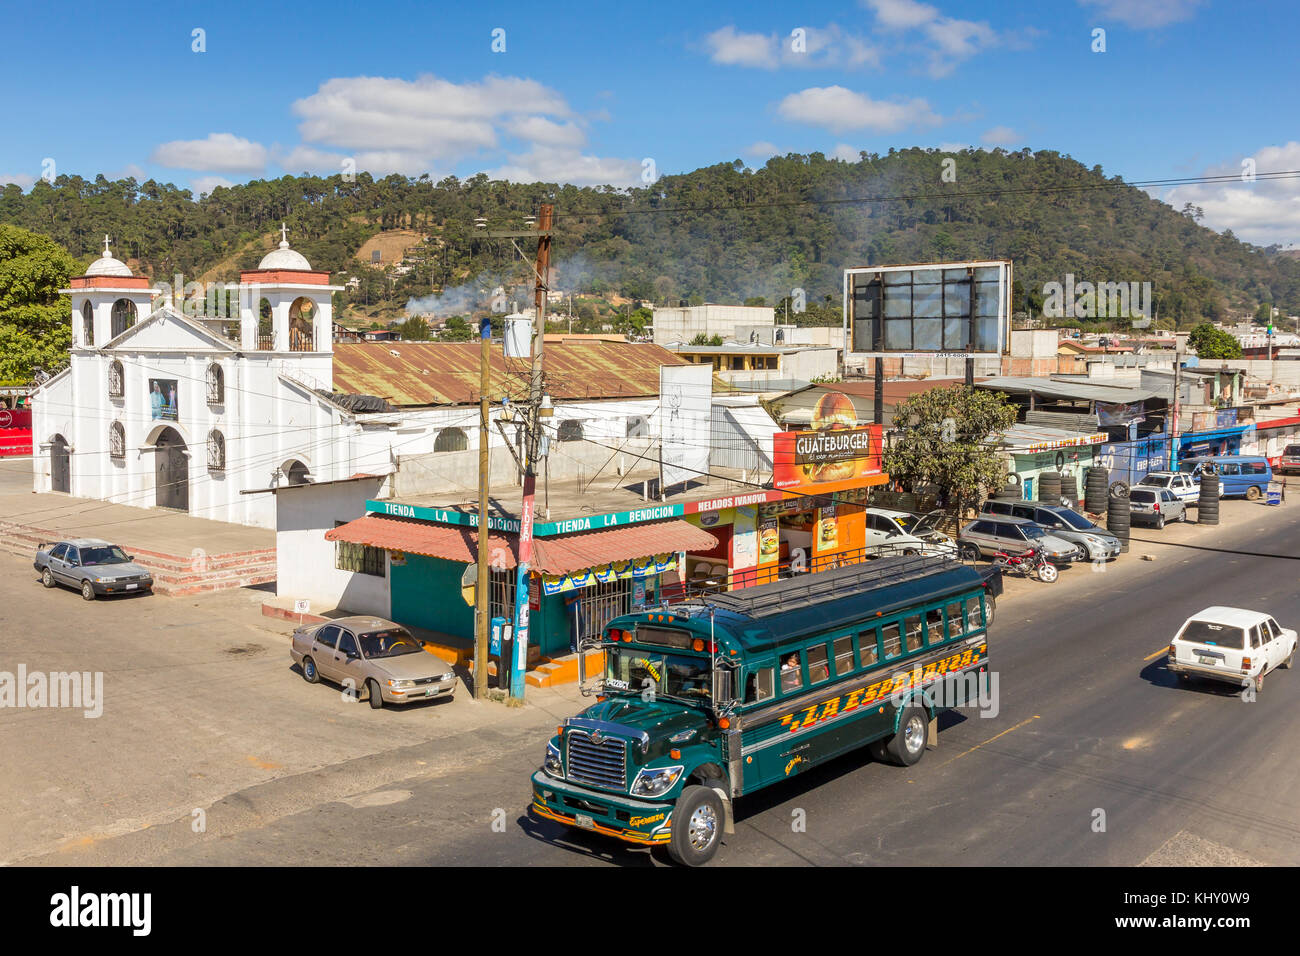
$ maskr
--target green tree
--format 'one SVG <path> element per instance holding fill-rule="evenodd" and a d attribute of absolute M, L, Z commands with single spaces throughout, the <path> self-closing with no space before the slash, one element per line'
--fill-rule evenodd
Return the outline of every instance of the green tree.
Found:
<path fill-rule="evenodd" d="M 67 286 L 70 277 L 83 271 L 77 261 L 64 249 L 46 236 L 9 225 L 0 225 L 0 380 L 28 382 L 38 366 L 52 375 L 68 365 L 71 340 L 70 306 L 58 293 L 58 289 Z"/>
<path fill-rule="evenodd" d="M 1261 302 L 1256 311 L 1255 316 L 1255 322 L 1260 325 L 1267 326 L 1272 325 L 1273 315 L 1273 305 L 1269 302 Z"/>
<path fill-rule="evenodd" d="M 408 319 L 399 325 L 397 329 L 402 339 L 408 341 L 427 341 L 430 337 L 428 324 L 423 318 L 416 316 Z"/>
<path fill-rule="evenodd" d="M 447 319 L 443 330 L 439 336 L 439 341 L 467 341 L 471 339 L 473 331 L 466 319 L 459 316 L 453 316 Z"/>
<path fill-rule="evenodd" d="M 923 484 L 936 486 L 959 515 L 976 500 L 982 490 L 1000 487 L 1004 476 L 1004 467 L 991 438 L 1016 423 L 1016 409 L 1003 394 L 960 385 L 918 392 L 895 407 L 894 426 L 900 433 L 885 455 L 885 469 L 893 479 L 917 492 Z"/>
<path fill-rule="evenodd" d="M 1230 334 L 1208 323 L 1203 323 L 1193 328 L 1188 337 L 1188 343 L 1196 352 L 1199 357 L 1206 359 L 1234 359 L 1242 357 L 1242 350 L 1239 341 Z"/>

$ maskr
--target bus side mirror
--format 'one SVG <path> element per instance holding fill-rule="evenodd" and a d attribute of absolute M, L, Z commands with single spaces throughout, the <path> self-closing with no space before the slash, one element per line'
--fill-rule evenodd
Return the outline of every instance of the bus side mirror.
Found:
<path fill-rule="evenodd" d="M 586 663 L 586 656 L 588 652 L 601 646 L 599 640 L 585 639 L 579 641 L 578 648 L 579 690 L 583 696 L 590 696 L 596 691 L 588 685 L 588 679 Z"/>
<path fill-rule="evenodd" d="M 730 703 L 732 699 L 732 671 L 719 667 L 714 670 L 713 700 L 715 708 Z"/>

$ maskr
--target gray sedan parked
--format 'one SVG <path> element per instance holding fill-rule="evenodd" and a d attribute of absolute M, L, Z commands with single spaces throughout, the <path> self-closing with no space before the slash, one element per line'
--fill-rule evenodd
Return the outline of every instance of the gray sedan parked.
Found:
<path fill-rule="evenodd" d="M 1076 543 L 1081 549 L 1080 558 L 1086 560 L 1103 560 L 1116 557 L 1121 553 L 1121 544 L 1118 538 L 1070 508 L 1033 501 L 990 499 L 983 505 L 983 513 L 1024 518 L 1038 524 L 1052 535 Z"/>
<path fill-rule="evenodd" d="M 133 557 L 126 554 L 120 547 L 98 539 L 75 539 L 43 547 L 37 551 L 33 564 L 46 588 L 52 588 L 61 583 L 78 589 L 85 600 L 90 601 L 101 595 L 148 592 L 152 590 L 153 578 L 148 570 L 134 563 Z"/>
<path fill-rule="evenodd" d="M 374 617 L 346 617 L 322 623 L 302 626 L 294 631 L 291 644 L 291 656 L 309 683 L 317 683 L 323 678 L 354 691 L 358 697 L 364 688 L 372 708 L 381 708 L 385 702 L 397 704 L 438 697 L 452 698 L 457 679 L 451 664 L 426 650 L 423 643 L 397 624 Z"/>

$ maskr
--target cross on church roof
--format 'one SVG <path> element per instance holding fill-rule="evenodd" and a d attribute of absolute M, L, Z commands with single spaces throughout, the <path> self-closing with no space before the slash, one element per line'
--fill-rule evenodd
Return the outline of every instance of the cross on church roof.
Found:
<path fill-rule="evenodd" d="M 287 243 L 287 230 L 286 225 L 282 220 L 282 242 Z"/>
<path fill-rule="evenodd" d="M 110 257 L 109 244 L 109 238 L 108 234 L 105 234 L 104 239 L 104 257 L 106 258 Z"/>

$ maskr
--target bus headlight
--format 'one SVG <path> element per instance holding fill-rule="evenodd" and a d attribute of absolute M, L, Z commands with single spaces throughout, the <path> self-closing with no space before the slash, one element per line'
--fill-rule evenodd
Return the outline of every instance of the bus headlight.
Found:
<path fill-rule="evenodd" d="M 543 770 L 549 775 L 558 778 L 563 778 L 563 771 L 561 757 L 559 748 L 554 744 L 548 742 Z"/>
<path fill-rule="evenodd" d="M 631 786 L 630 793 L 635 796 L 641 796 L 652 797 L 662 795 L 673 787 L 684 771 L 684 767 L 680 766 L 661 768 L 645 768 L 640 771 Z"/>

